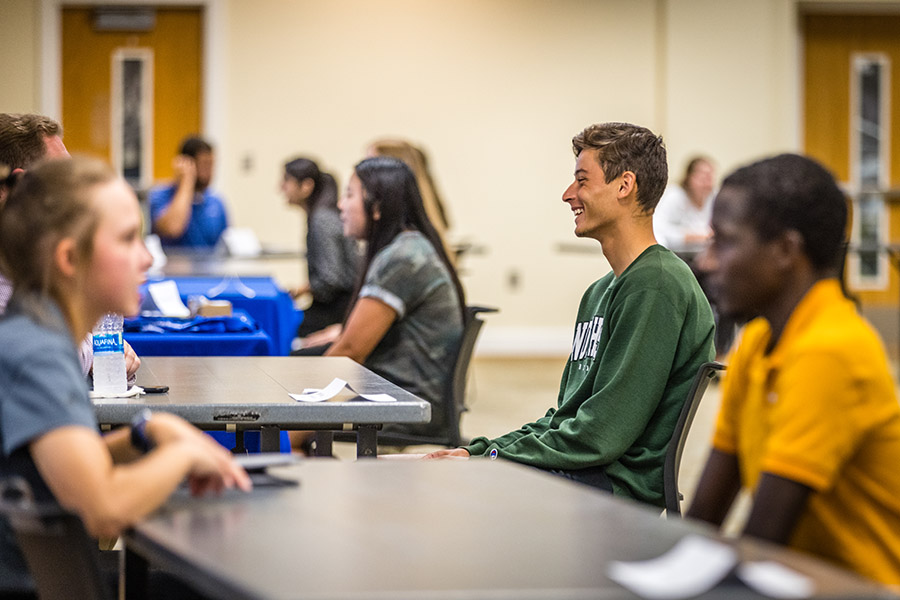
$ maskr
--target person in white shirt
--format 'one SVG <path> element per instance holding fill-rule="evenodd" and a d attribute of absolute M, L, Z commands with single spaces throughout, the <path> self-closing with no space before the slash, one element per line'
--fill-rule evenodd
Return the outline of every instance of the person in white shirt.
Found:
<path fill-rule="evenodd" d="M 689 160 L 683 180 L 677 185 L 670 185 L 662 196 L 653 216 L 654 235 L 659 243 L 676 252 L 700 245 L 707 241 L 711 233 L 710 226 L 711 208 L 715 182 L 715 171 L 711 160 L 703 156 L 697 156 Z"/>
<path fill-rule="evenodd" d="M 698 154 L 689 160 L 683 178 L 679 184 L 668 186 L 661 199 L 653 216 L 654 233 L 658 242 L 677 254 L 689 264 L 702 288 L 706 291 L 704 275 L 695 268 L 693 256 L 705 247 L 712 234 L 710 225 L 713 200 L 715 193 L 715 169 L 711 159 Z M 716 334 L 715 343 L 717 360 L 723 360 L 734 340 L 736 323 L 734 319 L 718 311 L 714 301 L 710 298 L 716 319 Z"/>

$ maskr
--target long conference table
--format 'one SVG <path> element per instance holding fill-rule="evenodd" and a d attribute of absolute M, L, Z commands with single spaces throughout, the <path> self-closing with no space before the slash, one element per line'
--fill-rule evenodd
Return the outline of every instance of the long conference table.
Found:
<path fill-rule="evenodd" d="M 279 451 L 281 430 L 316 430 L 317 454 L 330 455 L 333 431 L 357 430 L 357 456 L 372 457 L 377 455 L 377 430 L 385 423 L 425 423 L 431 419 L 431 405 L 346 357 L 145 357 L 137 374 L 137 386 L 169 386 L 168 393 L 143 395 L 131 398 L 110 398 L 94 399 L 95 414 L 101 426 L 111 427 L 130 423 L 136 414 L 144 408 L 177 414 L 202 429 L 233 431 L 239 435 L 246 430 L 260 430 L 262 451 Z M 295 401 L 288 395 L 302 393 L 306 388 L 323 389 L 335 378 L 343 379 L 359 394 L 390 394 L 396 402 L 376 402 L 357 399 L 349 391 L 335 397 L 335 401 L 312 403 Z"/>
<path fill-rule="evenodd" d="M 124 535 L 127 597 L 140 597 L 148 565 L 164 568 L 211 597 L 229 599 L 525 599 L 637 598 L 607 575 L 611 561 L 645 560 L 662 555 L 688 534 L 715 537 L 711 528 L 689 521 L 661 519 L 657 510 L 613 497 L 565 479 L 502 460 L 416 460 L 340 461 L 309 459 L 297 465 L 269 469 L 270 473 L 299 484 L 292 487 L 260 487 L 248 493 L 229 491 L 224 496 L 194 499 L 182 490 L 159 511 Z M 734 543 L 744 560 L 773 560 L 813 580 L 813 598 L 896 598 L 887 589 L 811 557 L 745 538 Z M 727 579 L 699 598 L 765 598 L 735 579 Z"/>

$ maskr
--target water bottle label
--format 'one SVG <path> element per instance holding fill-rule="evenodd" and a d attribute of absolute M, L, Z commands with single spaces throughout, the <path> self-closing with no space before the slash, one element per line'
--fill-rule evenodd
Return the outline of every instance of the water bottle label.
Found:
<path fill-rule="evenodd" d="M 103 333 L 93 335 L 93 350 L 95 355 L 100 354 L 107 354 L 120 353 L 124 352 L 123 337 L 121 333 Z"/>

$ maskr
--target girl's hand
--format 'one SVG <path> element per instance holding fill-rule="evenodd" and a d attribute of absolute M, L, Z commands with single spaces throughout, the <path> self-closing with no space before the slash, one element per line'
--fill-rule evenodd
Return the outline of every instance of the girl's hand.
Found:
<path fill-rule="evenodd" d="M 252 490 L 252 484 L 245 470 L 235 462 L 230 452 L 208 436 L 202 434 L 177 442 L 194 458 L 187 478 L 192 495 L 198 496 L 211 491 L 216 493 L 235 487 L 246 492 Z"/>

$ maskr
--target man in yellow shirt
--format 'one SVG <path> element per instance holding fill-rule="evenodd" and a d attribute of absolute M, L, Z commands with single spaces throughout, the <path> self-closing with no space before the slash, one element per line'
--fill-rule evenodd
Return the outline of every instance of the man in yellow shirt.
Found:
<path fill-rule="evenodd" d="M 847 202 L 830 174 L 817 163 L 798 155 L 781 155 L 744 167 L 726 178 L 716 199 L 712 216 L 713 242 L 699 260 L 721 309 L 748 322 L 738 346 L 730 357 L 712 451 L 688 515 L 720 526 L 741 486 L 751 491 L 754 502 L 744 532 L 812 553 L 881 582 L 900 585 L 900 410 L 884 349 L 876 333 L 844 295 L 838 279 L 847 220 Z"/>

